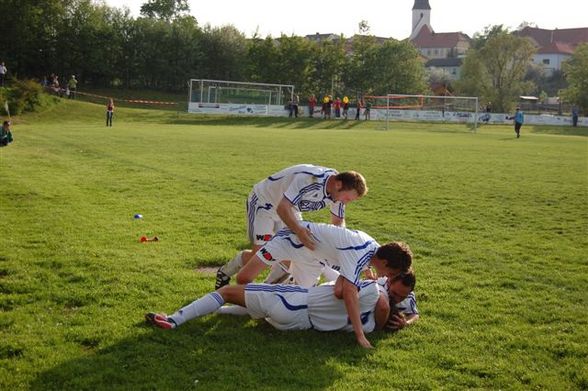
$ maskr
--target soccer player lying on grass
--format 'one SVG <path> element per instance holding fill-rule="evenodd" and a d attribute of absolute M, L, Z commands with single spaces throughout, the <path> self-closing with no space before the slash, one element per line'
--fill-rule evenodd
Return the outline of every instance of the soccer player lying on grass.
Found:
<path fill-rule="evenodd" d="M 339 269 L 340 273 L 332 289 L 333 300 L 343 299 L 338 303 L 345 309 L 358 343 L 369 349 L 371 345 L 365 336 L 362 326 L 359 295 L 358 291 L 361 286 L 360 275 L 362 271 L 370 266 L 374 267 L 378 276 L 386 276 L 391 277 L 408 271 L 412 263 L 412 253 L 407 244 L 394 242 L 381 246 L 367 234 L 332 225 L 301 222 L 307 230 L 311 232 L 317 244 L 315 251 L 311 251 L 300 243 L 297 236 L 288 229 L 281 230 L 254 256 L 238 275 L 238 281 L 243 285 L 250 283 L 263 268 L 276 262 L 291 261 L 290 269 L 295 282 L 303 288 L 309 288 L 316 284 L 323 268 Z M 244 279 L 244 275 L 250 280 Z"/>
<path fill-rule="evenodd" d="M 364 196 L 368 190 L 364 177 L 358 173 L 353 171 L 338 173 L 335 169 L 307 164 L 300 164 L 282 170 L 257 183 L 253 188 L 247 200 L 248 234 L 252 249 L 239 252 L 232 260 L 218 269 L 216 279 L 215 290 L 229 283 L 230 279 L 280 229 L 287 227 L 298 235 L 299 241 L 313 251 L 315 244 L 309 233 L 300 223 L 302 212 L 313 211 L 330 208 L 331 224 L 345 226 L 345 205 Z M 285 273 L 280 264 L 275 264 L 266 282 L 278 282 Z"/>
<path fill-rule="evenodd" d="M 344 302 L 334 296 L 335 285 L 330 283 L 308 288 L 295 285 L 269 284 L 251 284 L 226 286 L 201 298 L 182 308 L 170 316 L 164 314 L 146 313 L 146 320 L 154 326 L 166 329 L 176 328 L 187 321 L 215 312 L 222 313 L 236 313 L 231 309 L 245 309 L 247 314 L 256 319 L 264 319 L 278 330 L 299 330 L 314 329 L 320 331 L 354 331 L 349 321 Z M 413 291 L 416 282 L 415 273 L 411 270 L 397 275 L 388 281 L 385 277 L 378 280 L 362 280 L 359 284 L 359 306 L 361 314 L 361 325 L 363 332 L 367 333 L 385 328 L 397 329 L 405 326 L 418 318 Z M 401 324 L 392 317 L 390 306 L 398 305 L 403 306 L 406 318 L 411 320 Z M 236 304 L 236 306 L 220 307 L 226 303 Z"/>
<path fill-rule="evenodd" d="M 358 299 L 358 290 L 361 272 L 371 266 L 375 268 L 378 277 L 386 276 L 390 277 L 408 270 L 412 263 L 412 252 L 406 243 L 394 242 L 381 246 L 366 233 L 332 225 L 307 222 L 300 222 L 306 231 L 311 233 L 316 244 L 314 252 L 303 245 L 296 234 L 288 229 L 281 230 L 249 260 L 237 276 L 237 283 L 243 285 L 252 282 L 263 269 L 278 262 L 290 262 L 290 272 L 294 279 L 294 283 L 306 288 L 313 286 L 317 283 L 324 266 L 336 269 L 341 273 L 335 284 L 334 295 L 343 300 L 359 345 L 367 348 L 372 347 L 362 331 Z"/>
<path fill-rule="evenodd" d="M 412 253 L 406 243 L 394 242 L 381 246 L 367 233 L 327 224 L 312 223 L 301 221 L 300 223 L 317 244 L 313 252 L 303 245 L 296 234 L 288 229 L 281 230 L 249 260 L 237 275 L 237 283 L 244 285 L 252 282 L 263 269 L 278 262 L 290 262 L 290 270 L 295 283 L 307 288 L 316 284 L 320 276 L 323 266 L 338 269 L 341 275 L 335 284 L 335 296 L 343 300 L 358 343 L 365 348 L 372 347 L 362 331 L 357 291 L 361 272 L 371 266 L 375 268 L 378 277 L 392 277 L 397 274 L 408 270 L 412 264 Z"/>

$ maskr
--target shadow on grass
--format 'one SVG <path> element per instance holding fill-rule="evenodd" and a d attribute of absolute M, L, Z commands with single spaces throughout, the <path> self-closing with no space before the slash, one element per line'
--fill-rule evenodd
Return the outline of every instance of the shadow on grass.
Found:
<path fill-rule="evenodd" d="M 193 321 L 176 330 L 153 329 L 142 322 L 135 325 L 137 336 L 124 339 L 104 349 L 97 349 L 81 344 L 80 349 L 87 352 L 84 356 L 65 362 L 38 375 L 29 386 L 34 390 L 65 389 L 87 390 L 112 389 L 187 389 L 194 388 L 210 390 L 235 389 L 323 389 L 331 386 L 345 375 L 339 366 L 360 365 L 369 353 L 357 346 L 352 333 L 322 333 L 311 331 L 281 332 L 264 323 L 252 321 L 244 317 L 222 316 L 216 315 Z M 378 337 L 370 338 L 377 344 Z"/>
<path fill-rule="evenodd" d="M 588 137 L 588 128 L 584 127 L 580 127 L 560 126 L 529 126 L 530 133 L 537 134 L 567 135 L 571 135 L 578 136 Z"/>
<path fill-rule="evenodd" d="M 351 129 L 359 126 L 369 128 L 373 127 L 378 122 L 371 122 L 347 120 L 323 120 L 319 118 L 297 118 L 297 119 L 281 117 L 255 117 L 233 116 L 219 116 L 187 115 L 182 113 L 174 118 L 169 118 L 167 122 L 171 124 L 188 125 L 230 126 L 250 126 L 279 128 L 298 129 L 307 129 L 311 128 L 324 129 Z"/>

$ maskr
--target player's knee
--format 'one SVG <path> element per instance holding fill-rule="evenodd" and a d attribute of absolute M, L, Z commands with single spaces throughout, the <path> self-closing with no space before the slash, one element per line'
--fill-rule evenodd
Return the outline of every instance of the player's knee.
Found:
<path fill-rule="evenodd" d="M 237 274 L 236 279 L 237 284 L 242 285 L 250 283 L 253 279 L 246 273 L 243 273 L 241 272 Z"/>

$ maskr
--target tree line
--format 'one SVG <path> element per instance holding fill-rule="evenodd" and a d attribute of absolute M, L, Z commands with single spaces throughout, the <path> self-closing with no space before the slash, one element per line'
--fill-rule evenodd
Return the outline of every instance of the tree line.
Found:
<path fill-rule="evenodd" d="M 410 43 L 391 40 L 379 45 L 372 35 L 355 36 L 349 49 L 347 40 L 342 36 L 333 41 L 315 42 L 298 36 L 262 37 L 256 35 L 248 39 L 232 25 L 217 27 L 199 25 L 196 18 L 188 14 L 186 0 L 149 0 L 143 5 L 140 17 L 133 18 L 127 9 L 120 9 L 89 0 L 47 0 L 39 1 L 3 0 L 0 4 L 0 14 L 12 16 L 3 20 L 0 36 L 0 59 L 6 63 L 12 75 L 21 78 L 35 77 L 39 79 L 52 73 L 58 74 L 63 81 L 74 73 L 81 84 L 110 87 L 115 86 L 177 90 L 185 89 L 188 79 L 197 78 L 289 84 L 294 84 L 301 95 L 310 93 L 383 94 L 392 91 L 403 93 L 423 93 L 427 91 L 425 72 L 416 50 Z"/>
<path fill-rule="evenodd" d="M 588 62 L 586 45 L 580 47 L 562 71 L 547 81 L 531 60 L 535 50 L 528 40 L 510 33 L 502 26 L 489 26 L 484 32 L 476 34 L 463 65 L 459 81 L 444 80 L 435 72 L 426 73 L 423 59 L 411 42 L 391 39 L 380 41 L 369 33 L 369 26 L 364 20 L 358 25 L 361 35 L 318 42 L 297 36 L 262 37 L 257 34 L 248 39 L 232 25 L 217 27 L 198 24 L 197 19 L 189 14 L 188 0 L 145 0 L 139 17 L 132 17 L 127 9 L 116 8 L 91 0 L 1 0 L 0 15 L 7 15 L 0 25 L 0 61 L 5 62 L 12 77 L 40 79 L 54 72 L 66 80 L 74 73 L 82 86 L 144 88 L 176 91 L 185 90 L 190 78 L 293 84 L 302 98 L 311 94 L 362 95 L 380 95 L 388 93 L 432 94 L 430 86 L 440 81 L 455 95 L 478 96 L 482 102 L 491 101 L 497 111 L 509 111 L 522 94 L 560 93 L 567 101 L 588 110 L 588 90 L 585 85 Z"/>

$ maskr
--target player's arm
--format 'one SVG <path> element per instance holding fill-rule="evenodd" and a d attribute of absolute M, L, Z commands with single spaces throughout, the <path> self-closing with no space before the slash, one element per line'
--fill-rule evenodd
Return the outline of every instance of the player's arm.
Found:
<path fill-rule="evenodd" d="M 282 198 L 277 208 L 277 213 L 280 218 L 286 225 L 289 228 L 295 233 L 303 244 L 309 249 L 314 250 L 316 246 L 316 244 L 312 238 L 311 233 L 307 228 L 302 226 L 294 213 L 293 205 L 286 197 L 282 197 Z"/>
<path fill-rule="evenodd" d="M 390 313 L 390 306 L 389 301 L 386 295 L 380 292 L 378 299 L 376 303 L 374 314 L 376 326 L 375 325 L 375 330 L 382 330 L 386 324 L 388 320 Z"/>
<path fill-rule="evenodd" d="M 419 318 L 419 314 L 410 314 L 412 315 L 408 315 L 405 317 L 406 321 L 406 326 L 410 325 L 416 322 Z"/>
<path fill-rule="evenodd" d="M 408 326 L 416 322 L 419 318 L 419 314 L 396 314 L 391 316 L 387 324 L 387 327 L 393 330 L 399 330 Z"/>
<path fill-rule="evenodd" d="M 373 347 L 365 336 L 360 318 L 359 299 L 358 291 L 356 286 L 345 278 L 340 276 L 337 282 L 341 281 L 342 287 L 342 294 L 347 312 L 349 318 L 358 343 L 365 348 L 373 348 Z"/>
<path fill-rule="evenodd" d="M 336 214 L 331 213 L 331 224 L 342 227 L 345 227 L 345 219 L 335 215 Z"/>

